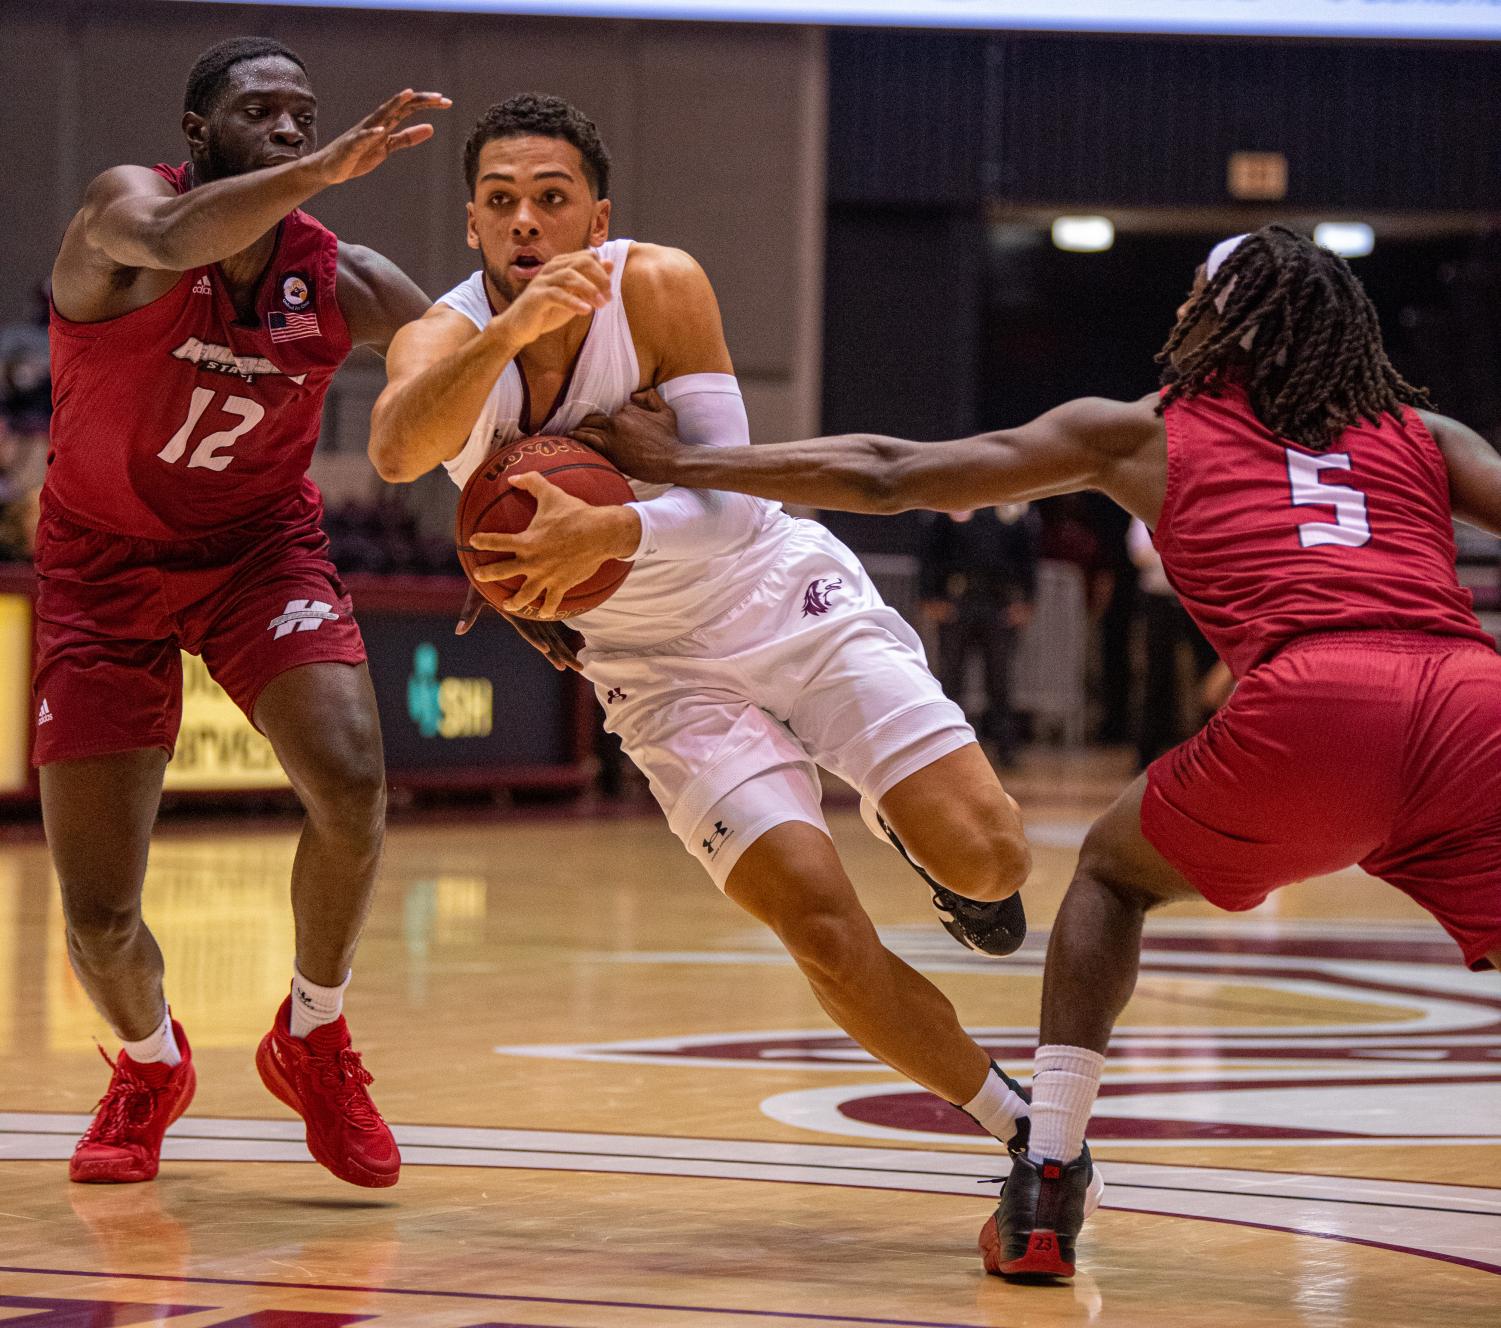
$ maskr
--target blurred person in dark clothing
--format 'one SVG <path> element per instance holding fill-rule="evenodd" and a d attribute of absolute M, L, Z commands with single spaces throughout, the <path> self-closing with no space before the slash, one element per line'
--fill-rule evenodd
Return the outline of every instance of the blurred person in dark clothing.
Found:
<path fill-rule="evenodd" d="M 1014 762 L 1017 739 L 1011 704 L 1011 668 L 1018 630 L 1029 622 L 1035 597 L 1041 526 L 1037 513 L 1026 503 L 936 515 L 925 527 L 921 551 L 920 592 L 922 617 L 938 627 L 938 677 L 947 695 L 962 703 L 968 661 L 979 653 L 984 667 L 986 709 L 978 729 L 993 743 L 997 759 L 1004 765 Z"/>
<path fill-rule="evenodd" d="M 1182 605 L 1164 573 L 1161 558 L 1153 544 L 1151 534 L 1143 522 L 1133 518 L 1126 540 L 1130 555 L 1138 570 L 1146 638 L 1146 669 L 1138 747 L 1138 768 L 1145 769 L 1151 762 L 1190 735 L 1183 731 L 1183 694 L 1179 666 L 1180 647 L 1187 645 L 1192 651 L 1196 681 L 1203 683 L 1219 659 Z M 1192 692 L 1195 706 L 1202 706 L 1206 713 L 1218 705 L 1196 685 Z"/>
<path fill-rule="evenodd" d="M 51 390 L 48 337 L 49 287 L 41 282 L 32 291 L 29 315 L 0 328 L 0 561 L 30 561 L 37 520 L 37 495 L 45 470 L 47 432 L 51 411 Z"/>

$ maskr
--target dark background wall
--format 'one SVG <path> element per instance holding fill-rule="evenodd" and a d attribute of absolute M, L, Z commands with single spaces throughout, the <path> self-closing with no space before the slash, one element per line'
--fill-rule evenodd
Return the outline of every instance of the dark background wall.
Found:
<path fill-rule="evenodd" d="M 1153 360 L 1198 264 L 1214 240 L 1277 218 L 1308 224 L 1323 216 L 1377 220 L 1378 250 L 1355 263 L 1377 302 L 1394 358 L 1409 377 L 1432 384 L 1442 405 L 1486 428 L 1501 426 L 1495 365 L 1501 330 L 1501 239 L 1486 234 L 1501 208 L 1501 57 L 1493 47 L 831 30 L 829 35 L 828 250 L 826 257 L 824 427 L 938 438 L 1017 422 L 1075 394 L 1137 395 L 1157 382 Z M 1273 203 L 1240 203 L 1228 192 L 1228 158 L 1243 151 L 1282 153 L 1289 163 L 1286 198 Z M 1085 211 L 1115 216 L 1118 242 L 1108 254 L 1068 255 L 1052 247 L 1046 228 L 1054 213 Z M 835 519 L 860 548 L 910 549 L 916 523 Z"/>

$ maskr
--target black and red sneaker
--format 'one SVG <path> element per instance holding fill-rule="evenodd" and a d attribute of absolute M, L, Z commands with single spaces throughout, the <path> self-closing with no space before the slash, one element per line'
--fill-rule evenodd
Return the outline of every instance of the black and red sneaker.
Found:
<path fill-rule="evenodd" d="M 1074 1276 L 1076 1240 L 1085 1218 L 1095 1209 L 1101 1189 L 1087 1146 L 1078 1159 L 1066 1164 L 1053 1159 L 1037 1163 L 1025 1154 L 1014 1154 L 1011 1173 L 1004 1182 L 998 1207 L 979 1232 L 979 1247 L 987 1273 L 1018 1281 L 1050 1281 Z"/>
<path fill-rule="evenodd" d="M 944 928 L 960 944 L 973 951 L 995 957 L 1007 957 L 1019 949 L 1026 937 L 1025 910 L 1019 892 L 997 901 L 980 901 L 956 894 L 935 880 L 908 852 L 902 842 L 869 799 L 861 798 L 859 811 L 863 822 L 875 837 L 891 845 L 928 886 L 934 907 Z"/>

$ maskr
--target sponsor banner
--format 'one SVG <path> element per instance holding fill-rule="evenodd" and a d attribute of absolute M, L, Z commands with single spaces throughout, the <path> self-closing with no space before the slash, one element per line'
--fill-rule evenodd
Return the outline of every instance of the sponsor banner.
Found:
<path fill-rule="evenodd" d="M 164 788 L 170 792 L 284 788 L 290 785 L 268 740 L 251 725 L 225 691 L 212 679 L 201 657 L 182 653 L 183 684 L 183 716 L 175 753 L 166 771 Z"/>
<path fill-rule="evenodd" d="M 0 595 L 0 676 L 12 680 L 0 696 L 0 794 L 24 793 L 29 786 L 29 739 L 32 723 L 29 682 L 31 674 L 31 598 L 25 595 Z"/>

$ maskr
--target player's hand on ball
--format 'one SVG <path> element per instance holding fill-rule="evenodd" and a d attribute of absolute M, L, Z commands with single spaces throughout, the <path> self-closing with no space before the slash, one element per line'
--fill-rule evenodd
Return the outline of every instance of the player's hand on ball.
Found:
<path fill-rule="evenodd" d="M 414 113 L 452 106 L 450 99 L 438 92 L 419 92 L 407 89 L 391 98 L 349 130 L 306 158 L 327 185 L 337 184 L 368 173 L 384 162 L 393 153 L 427 140 L 435 133 L 432 124 L 420 124 L 399 129 L 399 125 Z"/>
<path fill-rule="evenodd" d="M 571 435 L 604 455 L 626 474 L 647 482 L 670 483 L 675 479 L 674 460 L 686 445 L 678 438 L 675 412 L 662 399 L 654 389 L 634 393 L 631 400 L 611 417 L 596 414 L 586 417 Z"/>
<path fill-rule="evenodd" d="M 640 520 L 627 506 L 593 506 L 565 492 L 537 472 L 515 474 L 511 485 L 530 494 L 537 501 L 537 510 L 526 530 L 513 534 L 474 532 L 470 541 L 475 550 L 510 553 L 514 557 L 475 568 L 470 575 L 474 581 L 507 581 L 519 575 L 525 579 L 504 605 L 509 612 L 551 618 L 556 616 L 569 590 L 591 577 L 606 560 L 631 558 L 641 538 Z"/>
<path fill-rule="evenodd" d="M 601 260 L 588 249 L 555 256 L 544 264 L 508 308 L 496 317 L 494 323 L 503 325 L 509 337 L 522 344 L 527 344 L 579 317 L 591 315 L 610 301 L 613 263 Z"/>

